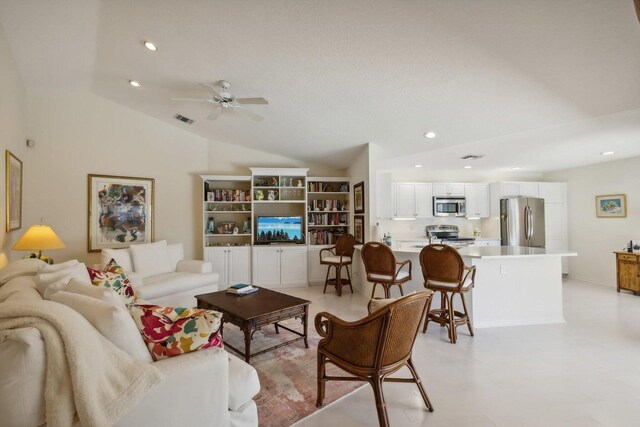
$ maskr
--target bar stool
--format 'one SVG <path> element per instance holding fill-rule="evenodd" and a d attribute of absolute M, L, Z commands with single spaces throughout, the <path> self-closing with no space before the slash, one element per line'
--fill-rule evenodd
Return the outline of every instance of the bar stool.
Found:
<path fill-rule="evenodd" d="M 352 263 L 354 248 L 356 242 L 354 236 L 350 234 L 344 234 L 337 239 L 335 245 L 329 248 L 320 250 L 320 265 L 328 265 L 323 293 L 326 292 L 327 285 L 332 285 L 336 287 L 338 296 L 342 295 L 342 286 L 348 284 L 353 294 L 349 267 Z M 329 278 L 331 267 L 334 267 L 336 271 L 334 280 Z M 341 272 L 343 266 L 346 270 L 347 276 L 346 280 L 342 279 Z M 326 251 L 329 254 L 322 256 Z"/>
<path fill-rule="evenodd" d="M 451 343 L 456 343 L 457 339 L 456 329 L 458 325 L 467 324 L 471 336 L 474 336 L 472 322 L 468 312 L 464 294 L 473 288 L 476 270 L 475 266 L 467 267 L 459 253 L 452 247 L 440 244 L 432 244 L 423 248 L 419 255 L 424 281 L 425 288 L 440 293 L 441 308 L 432 310 L 429 303 L 423 329 L 425 334 L 430 320 L 448 328 L 448 335 Z M 453 306 L 453 299 L 456 294 L 460 295 L 464 312 L 456 311 Z"/>
<path fill-rule="evenodd" d="M 373 299 L 376 287 L 379 284 L 383 286 L 385 294 L 385 298 L 390 298 L 390 287 L 396 285 L 399 287 L 400 293 L 403 296 L 402 284 L 411 280 L 411 272 L 412 264 L 410 260 L 399 262 L 397 261 L 393 252 L 387 245 L 377 242 L 368 242 L 361 248 L 361 255 L 365 268 L 367 280 L 374 284 L 372 291 L 371 298 Z M 402 269 L 408 264 L 408 271 Z"/>

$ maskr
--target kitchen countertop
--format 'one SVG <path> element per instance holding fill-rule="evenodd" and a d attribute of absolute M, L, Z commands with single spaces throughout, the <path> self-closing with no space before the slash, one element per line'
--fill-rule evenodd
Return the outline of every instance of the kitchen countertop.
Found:
<path fill-rule="evenodd" d="M 517 246 L 488 246 L 486 247 L 465 247 L 458 250 L 460 254 L 464 257 L 484 259 L 510 258 L 525 257 L 542 257 L 565 256 L 577 256 L 577 252 L 567 251 L 554 251 L 543 248 L 533 248 Z M 394 249 L 393 252 L 397 254 L 419 254 L 423 248 L 409 248 L 405 249 Z"/>

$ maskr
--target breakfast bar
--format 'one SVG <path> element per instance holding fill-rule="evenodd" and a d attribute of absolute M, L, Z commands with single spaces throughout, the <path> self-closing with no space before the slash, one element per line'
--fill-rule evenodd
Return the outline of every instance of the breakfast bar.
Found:
<path fill-rule="evenodd" d="M 562 295 L 562 281 L 561 258 L 565 256 L 577 256 L 577 253 L 569 251 L 554 251 L 545 249 L 515 246 L 464 247 L 458 250 L 467 265 L 475 265 L 477 269 L 475 287 L 467 296 L 467 300 L 475 328 L 558 323 L 564 323 Z M 404 249 L 393 249 L 397 260 L 412 260 L 412 280 L 403 286 L 405 293 L 424 289 L 419 257 L 420 247 L 413 247 Z M 371 286 L 367 282 L 363 267 L 359 266 L 362 270 L 360 287 L 361 291 L 370 296 Z M 432 306 L 436 307 L 440 304 L 438 295 L 434 295 Z M 398 290 L 394 288 L 392 296 L 399 296 Z"/>

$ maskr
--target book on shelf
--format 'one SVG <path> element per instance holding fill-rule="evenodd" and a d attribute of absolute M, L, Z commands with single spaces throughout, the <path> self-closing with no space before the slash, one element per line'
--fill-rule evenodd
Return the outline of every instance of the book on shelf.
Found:
<path fill-rule="evenodd" d="M 259 288 L 253 286 L 248 284 L 235 284 L 237 285 L 233 285 L 226 289 L 226 293 L 230 294 L 239 295 L 245 295 L 250 294 L 256 292 Z"/>

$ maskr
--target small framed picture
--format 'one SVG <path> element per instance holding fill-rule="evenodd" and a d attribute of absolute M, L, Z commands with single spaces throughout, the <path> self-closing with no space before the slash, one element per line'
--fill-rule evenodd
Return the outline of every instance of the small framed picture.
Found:
<path fill-rule="evenodd" d="M 6 150 L 5 160 L 6 184 L 5 192 L 6 214 L 6 231 L 8 232 L 22 228 L 22 215 L 23 163 L 14 155 L 8 150 Z"/>
<path fill-rule="evenodd" d="M 354 236 L 357 244 L 363 244 L 364 242 L 364 227 L 365 221 L 364 216 L 360 215 L 356 216 L 354 216 Z"/>
<path fill-rule="evenodd" d="M 364 181 L 354 185 L 354 213 L 358 214 L 362 214 L 365 212 L 364 203 L 365 205 L 364 192 Z"/>
<path fill-rule="evenodd" d="M 234 228 L 236 231 L 235 235 L 236 234 L 237 234 L 236 222 L 220 222 L 216 224 L 216 234 L 234 234 Z"/>
<path fill-rule="evenodd" d="M 606 195 L 596 196 L 596 213 L 598 218 L 625 218 L 627 214 L 626 194 L 617 194 L 615 195 Z"/>

